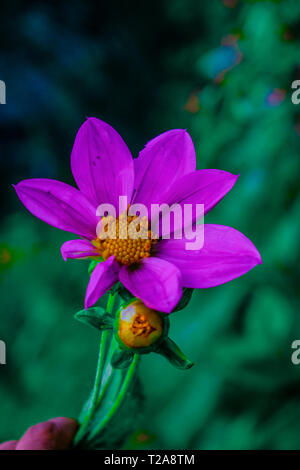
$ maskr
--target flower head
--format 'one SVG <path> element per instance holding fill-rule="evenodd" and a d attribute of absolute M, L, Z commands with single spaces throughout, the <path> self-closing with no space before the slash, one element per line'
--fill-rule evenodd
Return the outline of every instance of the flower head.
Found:
<path fill-rule="evenodd" d="M 86 292 L 85 307 L 89 308 L 108 290 L 119 281 L 136 297 L 142 300 L 148 308 L 169 314 L 179 302 L 183 288 L 205 288 L 219 285 L 242 275 L 261 262 L 260 254 L 250 240 L 233 228 L 219 225 L 204 225 L 204 245 L 199 250 L 186 250 L 187 237 L 179 239 L 173 236 L 176 231 L 176 220 L 168 226 L 169 239 L 163 239 L 161 231 L 154 238 L 151 233 L 154 216 L 144 219 L 130 215 L 130 206 L 125 211 L 119 211 L 112 220 L 115 231 L 115 237 L 109 236 L 109 229 L 103 229 L 105 219 L 96 212 L 99 205 L 108 204 L 116 208 L 120 196 L 127 198 L 129 204 L 140 204 L 149 209 L 152 204 L 176 204 L 182 207 L 186 204 L 204 204 L 204 214 L 214 207 L 236 183 L 237 176 L 221 170 L 196 170 L 195 150 L 190 136 L 185 130 L 177 129 L 166 132 L 151 140 L 140 153 L 134 161 L 128 148 L 118 133 L 109 125 L 95 118 L 89 118 L 80 128 L 76 137 L 71 157 L 72 173 L 79 189 L 55 180 L 43 179 L 33 179 L 22 181 L 14 187 L 21 201 L 32 214 L 53 226 L 78 235 L 80 239 L 65 242 L 61 248 L 63 258 L 91 258 L 100 260 L 92 273 Z M 146 235 L 128 239 L 122 237 L 123 230 L 129 231 L 131 226 L 145 223 Z M 197 223 L 197 216 L 192 216 L 191 225 Z M 124 214 L 128 215 L 125 222 L 121 219 Z M 102 228 L 99 233 L 99 223 Z"/>

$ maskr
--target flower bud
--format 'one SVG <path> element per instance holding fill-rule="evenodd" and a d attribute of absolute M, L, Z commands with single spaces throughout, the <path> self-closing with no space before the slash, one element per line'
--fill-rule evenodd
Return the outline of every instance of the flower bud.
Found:
<path fill-rule="evenodd" d="M 122 346 L 129 349 L 147 349 L 163 337 L 168 329 L 168 320 L 163 317 L 160 313 L 145 306 L 143 302 L 139 300 L 136 300 L 121 309 L 118 314 L 116 323 L 117 337 Z"/>

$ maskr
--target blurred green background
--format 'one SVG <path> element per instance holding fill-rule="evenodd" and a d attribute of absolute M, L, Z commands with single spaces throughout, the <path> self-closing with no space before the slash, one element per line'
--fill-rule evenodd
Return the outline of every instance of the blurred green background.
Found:
<path fill-rule="evenodd" d="M 219 168 L 241 175 L 234 189 L 206 218 L 206 222 L 230 225 L 246 234 L 260 250 L 264 264 L 243 277 L 216 288 L 196 291 L 188 308 L 171 317 L 171 336 L 197 365 L 185 372 L 173 369 L 164 358 L 152 354 L 143 358 L 139 369 L 146 400 L 133 435 L 127 437 L 126 448 L 255 449 L 300 449 L 300 367 L 291 363 L 291 342 L 300 338 L 300 259 L 300 108 L 291 103 L 291 82 L 300 78 L 300 2 L 296 0 L 269 1 L 219 0 L 181 0 L 92 2 L 87 0 L 25 3 L 17 0 L 1 3 L 0 58 L 0 77 L 7 85 L 7 104 L 0 107 L 1 183 L 0 287 L 1 291 L 0 338 L 7 344 L 7 365 L 0 367 L 0 441 L 18 437 L 32 424 L 58 415 L 77 416 L 93 381 L 98 343 L 98 333 L 74 321 L 73 314 L 82 308 L 87 278 L 88 261 L 62 261 L 59 245 L 72 236 L 46 225 L 29 214 L 17 199 L 11 185 L 25 178 L 47 177 L 73 183 L 68 160 L 76 132 L 86 116 L 96 116 L 108 122 L 118 130 L 136 156 L 147 140 L 169 128 L 187 128 L 195 142 L 199 168 Z"/>

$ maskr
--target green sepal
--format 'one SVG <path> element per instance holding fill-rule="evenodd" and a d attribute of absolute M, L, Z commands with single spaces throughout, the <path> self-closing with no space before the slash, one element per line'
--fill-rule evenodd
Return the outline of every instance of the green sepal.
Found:
<path fill-rule="evenodd" d="M 113 317 L 109 314 L 101 307 L 93 307 L 86 310 L 82 310 L 78 312 L 74 315 L 74 318 L 79 321 L 100 330 L 111 329 L 113 328 Z"/>
<path fill-rule="evenodd" d="M 159 346 L 156 351 L 159 354 L 163 355 L 174 367 L 185 370 L 190 368 L 195 364 L 189 360 L 183 353 L 179 348 L 170 338 L 166 338 Z"/>
<path fill-rule="evenodd" d="M 123 369 L 128 367 L 131 363 L 133 359 L 133 353 L 117 348 L 114 352 L 111 361 L 112 368 L 113 367 L 117 369 Z"/>
<path fill-rule="evenodd" d="M 183 288 L 183 294 L 180 300 L 176 306 L 172 311 L 172 313 L 175 312 L 179 311 L 183 309 L 187 306 L 191 299 L 194 289 L 192 288 Z"/>
<path fill-rule="evenodd" d="M 132 301 L 136 299 L 121 283 L 119 283 L 116 290 L 119 295 L 123 301 L 124 302 L 127 304 L 127 303 L 131 303 Z"/>
<path fill-rule="evenodd" d="M 91 276 L 92 273 L 97 265 L 97 264 L 101 263 L 103 263 L 101 262 L 105 260 L 101 257 L 103 256 L 98 256 L 97 259 L 93 259 L 90 263 L 88 269 L 89 276 Z"/>

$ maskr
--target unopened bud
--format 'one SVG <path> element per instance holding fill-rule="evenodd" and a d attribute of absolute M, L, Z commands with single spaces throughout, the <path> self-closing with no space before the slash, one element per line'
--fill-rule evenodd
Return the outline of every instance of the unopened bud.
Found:
<path fill-rule="evenodd" d="M 127 348 L 147 348 L 158 341 L 164 333 L 164 323 L 165 321 L 162 314 L 145 306 L 143 302 L 139 300 L 136 300 L 120 310 L 117 320 L 117 334 L 120 341 Z"/>

